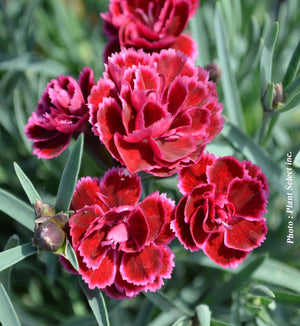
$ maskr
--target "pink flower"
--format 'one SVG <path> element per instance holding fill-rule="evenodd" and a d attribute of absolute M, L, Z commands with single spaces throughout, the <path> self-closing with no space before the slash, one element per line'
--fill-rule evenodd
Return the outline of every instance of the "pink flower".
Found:
<path fill-rule="evenodd" d="M 90 123 L 92 124 L 94 133 L 98 135 L 110 153 L 132 173 L 143 170 L 158 176 L 167 176 L 173 174 L 180 168 L 188 166 L 197 162 L 205 147 L 222 129 L 223 121 L 221 114 L 222 106 L 218 101 L 215 83 L 208 80 L 209 76 L 207 71 L 199 67 L 195 67 L 192 61 L 181 52 L 172 49 L 163 50 L 159 53 L 147 54 L 141 50 L 137 51 L 130 49 L 121 52 L 110 57 L 104 75 L 93 88 L 88 100 L 90 109 Z"/>
<path fill-rule="evenodd" d="M 196 43 L 190 36 L 181 33 L 186 27 L 189 19 L 193 16 L 197 9 L 199 0 L 154 0 L 150 1 L 132 0 L 110 0 L 109 11 L 101 15 L 105 22 L 104 30 L 110 41 L 105 50 L 104 58 L 108 57 L 114 52 L 118 52 L 122 49 L 132 47 L 136 49 L 142 48 L 146 52 L 157 52 L 163 49 L 173 48 L 178 49 L 194 59 L 196 55 Z"/>
<path fill-rule="evenodd" d="M 60 75 L 57 79 L 52 79 L 48 84 L 38 103 L 36 110 L 29 119 L 25 129 L 25 133 L 29 140 L 33 141 L 34 154 L 41 158 L 52 158 L 58 155 L 67 148 L 72 137 L 84 131 L 85 126 L 88 121 L 89 114 L 87 104 L 87 98 L 94 83 L 94 77 L 93 72 L 90 68 L 86 67 L 80 72 L 78 83 L 73 77 Z"/>
<path fill-rule="evenodd" d="M 106 294 L 117 299 L 135 296 L 142 291 L 155 291 L 162 286 L 164 278 L 170 278 L 174 264 L 173 259 L 174 255 L 167 245 L 174 237 L 174 233 L 170 230 L 170 223 L 174 208 L 174 203 L 163 194 L 154 193 L 145 198 L 142 202 L 138 203 L 141 192 L 141 183 L 136 174 L 132 175 L 125 168 L 113 168 L 107 172 L 102 179 L 92 178 L 83 178 L 78 182 L 71 205 L 72 209 L 76 211 L 69 221 L 71 241 L 79 262 L 79 273 L 91 289 L 96 287 L 105 290 Z M 64 265 L 69 269 L 68 265 L 63 261 Z"/>
<path fill-rule="evenodd" d="M 202 249 L 206 255 L 218 264 L 224 267 L 235 267 L 244 260 L 250 252 L 264 241 L 267 230 L 266 221 L 263 215 L 267 210 L 267 198 L 269 191 L 265 175 L 261 172 L 260 168 L 248 161 L 240 162 L 233 157 L 216 158 L 213 154 L 204 154 L 199 162 L 193 166 L 181 170 L 179 174 L 179 189 L 184 194 L 177 206 L 174 219 L 171 226 L 179 240 L 185 248 L 194 251 Z"/>

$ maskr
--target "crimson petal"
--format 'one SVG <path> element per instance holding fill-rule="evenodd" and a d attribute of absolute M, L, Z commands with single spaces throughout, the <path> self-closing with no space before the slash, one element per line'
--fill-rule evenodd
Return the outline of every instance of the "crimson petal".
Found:
<path fill-rule="evenodd" d="M 70 234 L 72 238 L 72 243 L 75 248 L 77 244 L 81 239 L 82 239 L 85 233 L 93 221 L 97 218 L 103 214 L 103 213 L 102 209 L 98 206 L 88 206 L 90 207 L 85 207 L 74 214 L 72 216 L 69 221 L 70 230 Z"/>
<path fill-rule="evenodd" d="M 215 160 L 216 159 L 214 155 L 209 153 L 204 153 L 198 163 L 195 164 L 189 167 L 181 169 L 178 174 L 179 174 L 179 179 L 178 186 L 181 193 L 184 194 L 191 192 L 194 188 L 203 183 L 207 183 L 207 176 L 206 172 L 207 170 L 207 166 L 208 166 L 212 165 Z"/>
<path fill-rule="evenodd" d="M 163 227 L 166 223 L 166 211 L 163 205 L 163 203 L 160 196 L 157 191 L 144 199 L 142 203 L 140 203 L 139 207 L 143 212 L 149 226 L 149 235 L 147 241 L 148 243 L 155 240 L 159 234 L 162 230 Z"/>
<path fill-rule="evenodd" d="M 227 199 L 233 204 L 235 208 L 235 215 L 244 217 L 259 218 L 266 212 L 266 206 L 267 202 L 266 200 L 264 191 L 262 191 L 262 184 L 260 181 L 251 179 L 248 177 L 241 179 L 233 180 L 228 189 L 228 194 Z"/>
<path fill-rule="evenodd" d="M 79 271 L 82 276 L 83 280 L 88 284 L 90 289 L 94 289 L 96 287 L 100 289 L 104 289 L 107 286 L 111 285 L 114 281 L 117 269 L 116 263 L 117 259 L 117 252 L 113 250 L 109 250 L 103 258 L 99 267 L 94 270 L 87 267 L 86 265 L 82 264 Z"/>
<path fill-rule="evenodd" d="M 106 211 L 107 209 L 106 205 L 100 200 L 99 195 L 100 191 L 99 184 L 99 180 L 98 178 L 84 177 L 79 180 L 76 186 L 76 188 L 71 202 L 71 206 L 70 206 L 72 210 L 78 210 L 84 207 L 85 206 L 93 205 L 97 205 L 101 207 L 103 211 Z"/>
<path fill-rule="evenodd" d="M 149 236 L 150 227 L 149 226 L 146 218 L 144 214 L 140 208 L 137 208 L 129 217 L 127 221 L 128 225 L 128 232 L 133 241 L 135 245 L 133 249 L 134 251 L 138 251 L 142 249 L 145 245 Z M 124 251 L 128 251 L 127 245 L 123 247 L 119 248 Z"/>
<path fill-rule="evenodd" d="M 228 185 L 232 179 L 237 177 L 241 179 L 244 175 L 244 171 L 242 166 L 240 162 L 232 156 L 228 157 L 223 157 L 216 160 L 212 166 L 208 168 L 208 182 L 216 185 L 216 196 L 219 194 L 226 195 Z"/>
<path fill-rule="evenodd" d="M 238 264 L 244 260 L 248 254 L 248 252 L 234 249 L 227 247 L 224 243 L 224 233 L 212 233 L 208 239 L 203 249 L 205 254 L 209 257 L 216 263 L 221 266 L 226 268 L 230 267 L 231 268 L 236 268 Z"/>
<path fill-rule="evenodd" d="M 122 259 L 120 267 L 120 272 L 124 280 L 125 280 L 136 285 L 145 285 L 150 282 L 154 281 L 161 268 L 162 262 L 161 260 L 163 255 L 159 247 L 153 244 L 151 244 L 143 249 L 141 252 L 133 253 L 124 253 Z"/>
<path fill-rule="evenodd" d="M 250 221 L 242 218 L 232 217 L 230 223 L 231 229 L 226 229 L 225 234 L 225 245 L 230 248 L 249 251 L 257 247 L 264 241 L 267 230 L 265 219 L 262 219 L 258 221 Z"/>
<path fill-rule="evenodd" d="M 137 172 L 143 170 L 147 171 L 151 166 L 151 168 L 156 165 L 155 161 L 153 159 L 153 152 L 151 148 L 148 143 L 141 142 L 139 143 L 130 143 L 124 140 L 120 134 L 115 134 L 115 143 L 117 150 L 129 171 L 132 173 Z"/>
<path fill-rule="evenodd" d="M 193 239 L 190 229 L 190 225 L 187 223 L 185 223 L 184 209 L 187 200 L 187 196 L 183 196 L 185 197 L 182 197 L 177 206 L 175 212 L 175 218 L 171 223 L 171 227 L 173 231 L 174 231 L 176 236 L 185 249 L 188 249 L 192 251 L 196 251 L 200 249 L 198 247 Z"/>
<path fill-rule="evenodd" d="M 63 152 L 68 146 L 72 137 L 72 134 L 65 134 L 58 132 L 55 136 L 48 140 L 42 141 L 34 141 L 33 146 L 34 150 L 33 154 L 37 155 L 38 159 L 39 158 L 49 159 L 57 156 Z"/>
<path fill-rule="evenodd" d="M 100 194 L 101 199 L 105 202 L 108 207 L 115 207 L 125 205 L 130 205 L 134 206 L 138 201 L 140 197 L 141 191 L 141 184 L 140 179 L 137 174 L 130 174 L 127 169 L 123 168 L 118 168 L 114 167 L 106 172 L 100 182 L 101 196 Z"/>

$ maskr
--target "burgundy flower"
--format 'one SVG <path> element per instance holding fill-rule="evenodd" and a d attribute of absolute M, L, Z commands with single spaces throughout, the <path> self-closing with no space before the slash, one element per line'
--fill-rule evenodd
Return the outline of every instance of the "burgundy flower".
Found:
<path fill-rule="evenodd" d="M 110 57 L 104 75 L 93 88 L 88 100 L 90 109 L 90 123 L 92 124 L 94 133 L 98 135 L 112 156 L 126 166 L 131 173 L 143 170 L 158 176 L 169 176 L 180 168 L 188 166 L 198 161 L 206 143 L 210 142 L 222 129 L 223 121 L 221 114 L 222 106 L 218 101 L 215 84 L 208 80 L 209 76 L 207 71 L 199 67 L 195 67 L 192 61 L 181 52 L 172 49 L 163 50 L 159 53 L 147 54 L 141 50 L 127 49 Z"/>
<path fill-rule="evenodd" d="M 200 249 L 215 262 L 224 267 L 235 267 L 244 260 L 250 251 L 259 246 L 264 241 L 267 230 L 266 221 L 263 215 L 266 211 L 267 199 L 269 191 L 265 175 L 261 172 L 260 168 L 248 161 L 240 162 L 233 157 L 216 158 L 213 154 L 204 154 L 198 163 L 190 167 L 182 169 L 179 174 L 179 189 L 184 194 L 177 206 L 174 220 L 171 224 L 171 228 L 175 231 L 176 235 L 185 248 L 195 252 Z"/>
<path fill-rule="evenodd" d="M 94 77 L 93 72 L 90 68 L 86 67 L 80 73 L 78 83 L 73 77 L 60 75 L 57 79 L 52 79 L 48 84 L 38 103 L 36 110 L 28 120 L 25 130 L 28 139 L 33 141 L 34 154 L 41 158 L 51 158 L 57 156 L 67 148 L 72 137 L 77 135 L 83 131 L 88 120 L 89 114 L 87 104 L 87 98 L 94 83 Z"/>
<path fill-rule="evenodd" d="M 122 49 L 132 47 L 136 49 L 142 48 L 146 52 L 156 52 L 165 49 L 171 48 L 178 49 L 194 59 L 196 54 L 196 43 L 190 36 L 181 33 L 186 27 L 189 19 L 195 14 L 199 1 L 195 0 L 154 0 L 150 1 L 134 0 L 110 0 L 109 11 L 101 15 L 105 22 L 104 27 L 105 32 L 110 41 L 105 50 L 104 57 L 106 59 L 114 52 L 118 52 Z"/>
<path fill-rule="evenodd" d="M 163 285 L 163 279 L 170 277 L 174 265 L 173 260 L 174 255 L 167 245 L 174 237 L 174 233 L 170 230 L 170 223 L 174 208 L 174 203 L 163 194 L 154 193 L 145 198 L 142 202 L 138 203 L 141 192 L 141 183 L 136 174 L 132 175 L 125 168 L 113 168 L 107 172 L 102 179 L 86 177 L 80 180 L 77 185 L 71 205 L 72 209 L 76 211 L 69 221 L 71 241 L 79 261 L 79 273 L 91 289 L 96 287 L 105 290 L 106 294 L 114 298 L 134 297 L 142 291 L 155 291 Z"/>

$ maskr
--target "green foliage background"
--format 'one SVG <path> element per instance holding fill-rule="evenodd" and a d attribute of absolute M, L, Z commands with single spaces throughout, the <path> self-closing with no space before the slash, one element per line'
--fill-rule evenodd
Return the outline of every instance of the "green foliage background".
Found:
<path fill-rule="evenodd" d="M 206 149 L 219 156 L 233 155 L 240 159 L 248 159 L 261 166 L 269 180 L 271 192 L 266 216 L 269 230 L 266 241 L 236 270 L 225 270 L 210 261 L 201 253 L 188 253 L 175 240 L 171 247 L 176 254 L 176 267 L 171 278 L 159 293 L 140 294 L 136 299 L 119 301 L 103 297 L 100 292 L 90 291 L 73 276 L 64 271 L 57 262 L 57 257 L 44 251 L 37 254 L 30 245 L 34 215 L 32 207 L 24 191 L 24 172 L 31 181 L 25 187 L 28 193 L 31 182 L 44 202 L 53 205 L 58 202 L 57 191 L 66 162 L 71 151 L 77 158 L 75 165 L 80 163 L 79 143 L 74 144 L 59 157 L 48 161 L 38 159 L 32 155 L 31 145 L 24 136 L 24 127 L 48 81 L 60 74 L 68 74 L 77 78 L 79 71 L 86 65 L 94 70 L 96 79 L 100 78 L 104 69 L 102 55 L 106 40 L 102 32 L 102 22 L 98 14 L 107 10 L 108 1 L 100 0 L 81 1 L 43 0 L 0 0 L 0 231 L 0 309 L 0 320 L 3 325 L 47 326 L 54 325 L 128 325 L 132 326 L 203 325 L 276 325 L 281 326 L 300 325 L 300 252 L 299 248 L 300 228 L 299 220 L 300 162 L 300 91 L 299 60 L 300 10 L 298 0 L 274 1 L 237 0 L 201 1 L 200 9 L 187 27 L 199 45 L 198 65 L 205 66 L 211 62 L 219 63 L 223 75 L 218 84 L 219 99 L 224 105 L 224 115 L 227 121 L 222 132 Z M 293 218 L 294 244 L 287 244 L 288 216 L 284 210 L 287 202 L 286 185 L 286 154 L 291 152 L 293 159 L 293 189 L 294 193 Z M 178 202 L 180 195 L 177 189 L 177 177 L 155 180 L 143 179 L 144 194 L 160 189 Z M 78 176 L 102 176 L 104 172 L 84 151 Z M 273 90 L 276 84 L 282 82 L 285 95 L 282 105 L 274 106 Z M 62 182 L 63 191 L 71 186 Z M 70 181 L 76 181 L 76 172 Z"/>

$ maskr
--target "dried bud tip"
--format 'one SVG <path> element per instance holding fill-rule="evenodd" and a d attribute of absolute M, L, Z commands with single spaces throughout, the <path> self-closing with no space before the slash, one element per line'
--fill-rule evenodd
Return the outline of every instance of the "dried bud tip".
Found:
<path fill-rule="evenodd" d="M 211 62 L 213 63 L 208 64 L 205 68 L 209 73 L 209 80 L 214 81 L 212 82 L 216 82 L 220 79 L 222 72 L 220 66 L 215 63 Z"/>
<path fill-rule="evenodd" d="M 38 218 L 42 217 L 47 216 L 51 217 L 55 215 L 55 211 L 54 208 L 49 205 L 48 205 L 37 199 L 34 205 L 35 213 L 36 217 Z"/>
<path fill-rule="evenodd" d="M 283 88 L 282 83 L 277 83 L 274 88 L 273 101 L 273 107 L 279 107 L 283 105 L 285 99 L 285 95 L 283 91 Z"/>

